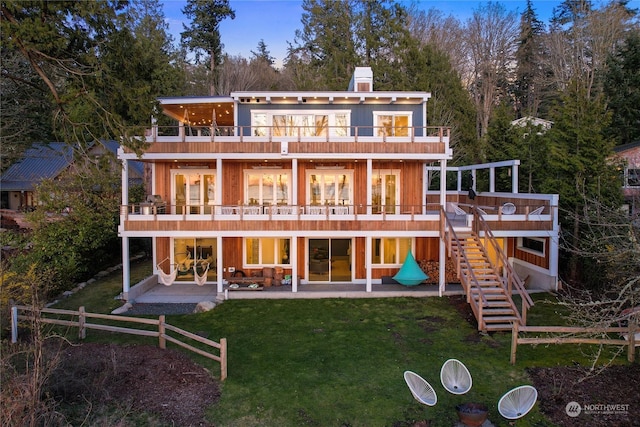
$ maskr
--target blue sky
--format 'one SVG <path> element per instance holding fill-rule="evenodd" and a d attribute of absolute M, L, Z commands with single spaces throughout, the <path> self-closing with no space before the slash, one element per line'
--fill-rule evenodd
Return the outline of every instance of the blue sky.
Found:
<path fill-rule="evenodd" d="M 300 0 L 230 0 L 231 7 L 235 10 L 236 16 L 234 20 L 226 19 L 219 25 L 225 53 L 232 55 L 239 55 L 249 59 L 252 55 L 251 50 L 256 51 L 259 41 L 263 39 L 272 57 L 276 58 L 276 65 L 280 66 L 286 54 L 288 42 L 293 43 L 296 29 L 302 29 L 301 21 L 302 9 Z M 420 0 L 415 3 L 426 11 L 434 7 L 447 15 L 451 14 L 464 21 L 472 15 L 473 11 L 486 2 L 461 0 L 437 1 L 433 0 Z M 183 29 L 182 24 L 186 22 L 181 11 L 185 4 L 186 0 L 165 0 L 163 3 L 165 16 L 169 24 L 169 30 L 177 43 L 180 39 L 180 33 Z M 539 19 L 546 24 L 552 15 L 553 8 L 560 4 L 562 0 L 533 0 L 533 6 Z M 526 6 L 526 0 L 499 0 L 507 9 L 521 13 Z M 640 8 L 640 0 L 629 1 L 629 7 Z"/>

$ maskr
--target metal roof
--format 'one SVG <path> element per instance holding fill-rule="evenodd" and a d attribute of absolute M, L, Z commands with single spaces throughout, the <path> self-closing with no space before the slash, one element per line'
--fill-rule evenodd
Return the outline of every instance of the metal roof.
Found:
<path fill-rule="evenodd" d="M 0 191 L 33 191 L 36 185 L 44 180 L 56 178 L 73 163 L 73 147 L 67 143 L 59 142 L 52 142 L 47 144 L 41 143 L 35 144 L 25 152 L 22 158 L 8 168 L 0 178 Z M 133 161 L 128 164 L 134 174 L 141 182 L 143 175 L 143 166 L 142 162 Z M 112 140 L 101 143 L 107 150 L 115 154 L 120 144 Z"/>

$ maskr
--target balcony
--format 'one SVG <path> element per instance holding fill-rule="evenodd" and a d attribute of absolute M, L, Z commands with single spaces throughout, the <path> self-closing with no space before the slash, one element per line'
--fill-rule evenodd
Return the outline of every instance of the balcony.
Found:
<path fill-rule="evenodd" d="M 208 127 L 187 127 L 183 126 L 157 127 L 148 130 L 145 139 L 151 144 L 145 154 L 198 153 L 243 153 L 289 155 L 293 156 L 316 153 L 331 153 L 337 156 L 363 153 L 427 154 L 436 155 L 448 154 L 450 129 L 443 127 L 415 127 L 395 129 L 390 133 L 385 127 L 361 126 L 337 126 L 318 129 L 306 127 L 289 128 L 240 126 L 220 128 Z"/>

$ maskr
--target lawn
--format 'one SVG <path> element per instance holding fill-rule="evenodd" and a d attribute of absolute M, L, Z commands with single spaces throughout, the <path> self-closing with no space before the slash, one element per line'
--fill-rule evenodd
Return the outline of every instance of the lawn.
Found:
<path fill-rule="evenodd" d="M 452 426 L 457 419 L 455 404 L 472 401 L 489 405 L 489 418 L 497 427 L 510 425 L 497 412 L 496 405 L 501 395 L 513 387 L 531 383 L 525 368 L 535 366 L 554 366 L 588 362 L 584 354 L 573 346 L 522 346 L 518 348 L 518 363 L 513 367 L 509 362 L 511 333 L 483 335 L 464 319 L 450 298 L 426 298 L 287 300 L 228 300 L 207 313 L 167 317 L 168 322 L 189 331 L 205 334 L 211 339 L 227 338 L 229 355 L 228 378 L 222 385 L 222 398 L 209 409 L 207 418 L 217 426 L 411 426 L 418 420 L 431 420 L 431 426 Z M 119 274 L 113 274 L 57 304 L 56 308 L 76 309 L 83 304 L 88 311 L 107 313 L 120 304 L 112 299 L 121 289 Z M 467 366 L 473 377 L 473 387 L 468 394 L 461 396 L 450 395 L 442 388 L 439 378 L 440 367 L 448 358 L 457 358 Z M 435 407 L 424 407 L 413 399 L 403 379 L 404 370 L 413 370 L 431 383 L 439 396 Z M 551 295 L 537 294 L 535 304 L 529 315 L 529 324 L 559 324 L 561 317 Z M 151 339 L 89 330 L 87 340 L 155 344 Z M 518 422 L 519 426 L 552 426 L 536 408 Z M 151 267 L 143 262 L 132 270 L 132 281 L 147 275 Z M 194 359 L 218 376 L 219 364 L 194 355 Z"/>

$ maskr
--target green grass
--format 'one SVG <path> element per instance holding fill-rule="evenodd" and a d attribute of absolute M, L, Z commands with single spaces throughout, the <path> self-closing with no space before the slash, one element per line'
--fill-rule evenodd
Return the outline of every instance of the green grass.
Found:
<path fill-rule="evenodd" d="M 497 426 L 510 425 L 497 414 L 496 404 L 501 395 L 514 386 L 530 383 L 526 367 L 587 364 L 589 360 L 578 347 L 569 345 L 541 346 L 519 346 L 516 366 L 509 365 L 511 333 L 480 334 L 458 314 L 447 298 L 427 298 L 288 300 L 229 300 L 207 313 L 167 317 L 169 323 L 192 332 L 205 332 L 211 340 L 227 338 L 229 355 L 228 378 L 222 385 L 222 398 L 208 410 L 208 419 L 217 426 L 410 426 L 415 420 L 430 419 L 433 426 L 452 426 L 456 420 L 455 404 L 471 401 L 483 402 L 490 407 L 489 419 Z M 107 313 L 120 304 L 112 298 L 121 291 L 120 277 L 115 274 L 86 288 L 58 304 L 55 308 L 77 309 L 81 304 L 89 311 Z M 456 358 L 464 362 L 473 376 L 473 387 L 467 395 L 455 396 L 447 393 L 440 384 L 439 369 L 447 358 Z M 403 379 L 404 370 L 413 370 L 429 381 L 438 393 L 438 404 L 433 407 L 422 406 L 413 399 Z M 549 294 L 538 294 L 528 317 L 530 324 L 562 324 L 562 313 Z M 89 330 L 87 341 L 157 344 L 153 339 Z M 519 422 L 519 426 L 552 426 L 536 408 Z M 195 355 L 191 356 L 218 377 L 219 364 Z M 133 267 L 132 278 L 134 282 L 147 275 L 150 268 L 146 263 Z"/>

